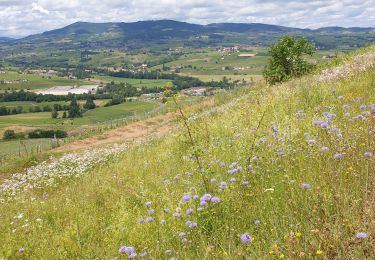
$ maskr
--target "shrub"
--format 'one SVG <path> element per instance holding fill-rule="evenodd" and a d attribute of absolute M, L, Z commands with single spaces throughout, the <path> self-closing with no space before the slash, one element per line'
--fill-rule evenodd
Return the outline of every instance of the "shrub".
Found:
<path fill-rule="evenodd" d="M 312 56 L 314 52 L 314 48 L 313 45 L 303 39 L 298 39 L 294 37 L 290 36 L 285 36 L 279 40 L 276 44 L 272 45 L 269 51 L 270 57 L 268 64 L 264 69 L 263 74 L 267 82 L 272 85 L 279 82 L 285 81 L 291 78 L 296 77 L 300 77 L 305 74 L 311 71 L 314 66 L 305 60 L 303 56 L 306 55 Z"/>

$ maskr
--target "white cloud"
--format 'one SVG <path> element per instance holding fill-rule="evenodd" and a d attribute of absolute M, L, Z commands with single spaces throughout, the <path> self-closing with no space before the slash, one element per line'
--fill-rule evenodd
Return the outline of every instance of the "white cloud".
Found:
<path fill-rule="evenodd" d="M 253 22 L 268 23 L 305 28 L 315 28 L 334 25 L 347 27 L 358 26 L 375 26 L 375 0 L 313 0 L 309 1 L 301 0 L 239 0 L 235 1 L 219 0 L 104 0 L 0 0 L 0 36 L 22 36 L 62 27 L 77 21 L 100 22 L 128 22 L 141 20 L 162 19 L 171 19 L 203 24 L 218 22 L 242 22 L 246 23 Z"/>

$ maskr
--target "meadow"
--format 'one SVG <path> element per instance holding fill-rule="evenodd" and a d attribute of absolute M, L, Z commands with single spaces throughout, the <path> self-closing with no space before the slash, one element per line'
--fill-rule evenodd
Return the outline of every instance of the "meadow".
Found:
<path fill-rule="evenodd" d="M 160 139 L 100 148 L 53 158 L 29 169 L 27 174 L 17 174 L 0 184 L 1 210 L 0 232 L 2 236 L 0 255 L 4 258 L 43 258 L 131 259 L 147 257 L 154 259 L 371 259 L 375 256 L 374 241 L 375 226 L 374 159 L 375 64 L 373 60 L 374 48 L 362 50 L 363 56 L 355 56 L 344 61 L 343 66 L 326 70 L 320 75 L 312 75 L 275 86 L 268 86 L 262 80 L 248 88 L 215 96 L 208 100 L 213 106 L 209 109 L 203 105 L 187 113 L 181 112 L 179 128 Z"/>

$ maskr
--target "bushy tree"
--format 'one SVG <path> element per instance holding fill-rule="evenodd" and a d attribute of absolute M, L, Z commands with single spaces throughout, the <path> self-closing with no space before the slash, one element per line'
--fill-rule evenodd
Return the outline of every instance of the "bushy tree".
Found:
<path fill-rule="evenodd" d="M 51 115 L 52 118 L 54 119 L 58 117 L 58 112 L 56 110 L 52 110 Z"/>
<path fill-rule="evenodd" d="M 305 74 L 311 71 L 314 66 L 304 59 L 306 55 L 312 56 L 314 52 L 314 46 L 310 43 L 302 39 L 298 39 L 294 37 L 290 36 L 286 36 L 281 38 L 278 42 L 271 46 L 269 51 L 270 57 L 269 61 L 263 72 L 264 77 L 269 84 L 273 84 L 287 80 L 294 77 L 300 77 Z"/>
<path fill-rule="evenodd" d="M 96 107 L 96 106 L 92 98 L 90 97 L 88 97 L 85 104 L 84 103 L 84 108 L 89 110 L 91 109 L 95 109 Z"/>
<path fill-rule="evenodd" d="M 9 140 L 16 139 L 17 137 L 17 136 L 14 130 L 6 130 L 3 135 L 3 139 L 5 140 Z"/>
<path fill-rule="evenodd" d="M 82 116 L 81 112 L 81 108 L 76 99 L 73 99 L 70 104 L 68 112 L 68 117 L 71 118 L 75 118 L 80 117 Z"/>

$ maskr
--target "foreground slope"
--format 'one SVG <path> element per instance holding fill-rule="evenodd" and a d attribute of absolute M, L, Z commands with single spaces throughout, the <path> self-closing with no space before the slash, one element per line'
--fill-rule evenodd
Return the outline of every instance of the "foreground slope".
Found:
<path fill-rule="evenodd" d="M 99 164 L 87 169 L 85 174 L 70 175 L 53 181 L 57 185 L 47 185 L 29 189 L 14 197 L 5 199 L 2 203 L 0 230 L 2 237 L 0 256 L 18 258 L 66 259 L 75 258 L 94 259 L 149 257 L 153 259 L 203 259 L 372 259 L 374 255 L 375 212 L 374 171 L 375 127 L 374 123 L 375 99 L 374 47 L 362 56 L 356 56 L 340 67 L 328 70 L 321 75 L 308 77 L 273 87 L 261 83 L 251 88 L 216 98 L 217 108 L 181 116 L 181 128 L 168 137 L 117 150 Z M 73 167 L 67 161 L 67 169 Z M 345 68 L 351 68 L 348 74 Z"/>

